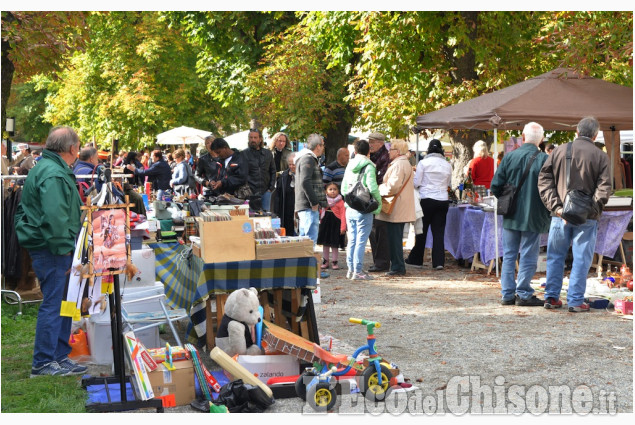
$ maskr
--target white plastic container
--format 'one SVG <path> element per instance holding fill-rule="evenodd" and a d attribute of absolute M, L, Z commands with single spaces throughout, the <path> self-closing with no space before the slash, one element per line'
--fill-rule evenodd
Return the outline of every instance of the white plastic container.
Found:
<path fill-rule="evenodd" d="M 132 287 L 144 287 L 153 286 L 156 280 L 156 269 L 155 262 L 156 260 L 153 248 L 143 248 L 141 249 L 131 251 L 131 263 L 137 267 L 138 271 L 136 275 L 130 280 L 126 282 L 127 286 Z"/>

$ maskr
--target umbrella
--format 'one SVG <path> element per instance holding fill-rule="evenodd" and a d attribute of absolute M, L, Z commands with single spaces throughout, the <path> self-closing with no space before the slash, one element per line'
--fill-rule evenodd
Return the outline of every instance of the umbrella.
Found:
<path fill-rule="evenodd" d="M 184 126 L 181 126 L 157 135 L 157 144 L 171 144 L 175 145 L 194 144 L 202 142 L 207 136 L 211 135 L 211 132 L 206 131 Z"/>
<path fill-rule="evenodd" d="M 521 130 L 526 123 L 533 121 L 540 123 L 546 130 L 574 130 L 582 117 L 593 116 L 600 121 L 600 129 L 613 131 L 633 129 L 633 89 L 586 76 L 581 75 L 569 69 L 559 68 L 549 72 L 497 91 L 417 117 L 417 129 L 478 129 L 487 130 L 494 129 L 494 153 L 496 157 L 497 129 L 508 129 Z M 497 215 L 495 214 L 495 231 L 497 232 Z M 498 277 L 498 261 L 495 271 Z"/>
<path fill-rule="evenodd" d="M 239 150 L 245 150 L 248 146 L 248 140 L 249 130 L 246 130 L 224 137 L 228 144 L 231 148 L 235 148 Z M 263 141 L 266 146 L 269 135 L 267 129 L 263 129 Z"/>

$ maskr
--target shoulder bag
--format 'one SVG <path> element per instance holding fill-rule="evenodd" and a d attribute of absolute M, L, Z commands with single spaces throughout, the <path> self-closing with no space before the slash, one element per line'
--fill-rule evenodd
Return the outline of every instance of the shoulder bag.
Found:
<path fill-rule="evenodd" d="M 561 214 L 562 219 L 574 225 L 579 225 L 584 224 L 591 213 L 596 212 L 597 204 L 593 198 L 593 194 L 588 194 L 585 192 L 577 189 L 569 190 L 570 176 L 570 170 L 572 158 L 572 143 L 570 142 L 567 147 L 566 156 L 566 172 L 567 178 L 566 182 L 567 192 L 563 204 L 563 210 Z"/>
<path fill-rule="evenodd" d="M 375 211 L 379 205 L 367 187 L 363 185 L 362 180 L 367 165 L 363 166 L 360 170 L 357 181 L 348 193 L 343 197 L 347 205 L 363 214 L 366 214 Z"/>
<path fill-rule="evenodd" d="M 390 196 L 382 197 L 382 204 L 381 211 L 386 214 L 390 215 L 392 212 L 397 199 L 405 187 L 410 178 L 412 174 L 412 172 L 406 180 L 396 195 Z M 391 198 L 389 202 L 388 198 Z"/>
<path fill-rule="evenodd" d="M 505 217 L 509 217 L 515 213 L 516 205 L 516 196 L 520 191 L 520 190 L 523 185 L 532 164 L 537 156 L 541 152 L 538 149 L 531 157 L 526 166 L 518 186 L 517 187 L 511 184 L 506 184 L 503 186 L 501 195 L 497 199 L 497 214 L 502 215 Z"/>

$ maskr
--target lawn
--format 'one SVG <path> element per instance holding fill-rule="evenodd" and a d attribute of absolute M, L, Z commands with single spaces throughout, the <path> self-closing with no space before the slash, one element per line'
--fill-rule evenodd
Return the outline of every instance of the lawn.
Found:
<path fill-rule="evenodd" d="M 33 345 L 38 308 L 39 304 L 31 304 L 23 305 L 23 316 L 15 316 L 18 310 L 17 305 L 8 305 L 2 301 L 1 312 L 1 329 L 0 333 L 1 345 L 0 373 L 1 377 L 1 389 L 0 412 L 5 413 L 54 413 L 61 412 L 68 413 L 85 412 L 86 391 L 81 388 L 81 376 L 57 377 L 41 377 L 30 379 Z"/>

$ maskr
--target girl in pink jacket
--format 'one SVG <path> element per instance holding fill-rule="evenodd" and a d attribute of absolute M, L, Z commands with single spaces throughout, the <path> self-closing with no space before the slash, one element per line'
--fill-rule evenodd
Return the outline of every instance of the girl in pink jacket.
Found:
<path fill-rule="evenodd" d="M 336 183 L 330 183 L 326 185 L 326 197 L 328 204 L 328 208 L 322 210 L 317 243 L 323 246 L 323 260 L 321 269 L 329 269 L 329 257 L 331 266 L 333 270 L 338 270 L 338 247 L 342 245 L 346 232 L 345 205 Z"/>

